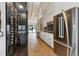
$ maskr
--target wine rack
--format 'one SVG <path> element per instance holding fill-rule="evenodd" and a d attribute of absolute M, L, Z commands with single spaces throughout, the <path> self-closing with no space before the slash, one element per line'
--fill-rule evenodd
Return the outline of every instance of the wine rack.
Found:
<path fill-rule="evenodd" d="M 9 44 L 10 44 L 9 47 L 9 52 L 12 53 L 14 52 L 15 44 L 15 20 L 14 16 L 11 16 L 9 22 L 10 20 L 10 31 Z"/>
<path fill-rule="evenodd" d="M 20 34 L 18 29 L 19 25 L 22 25 L 25 23 L 23 21 L 23 24 L 20 24 L 20 23 L 19 19 L 20 21 L 19 17 L 20 19 L 19 14 L 21 14 L 23 12 L 19 13 L 17 8 L 16 3 L 6 3 L 6 30 L 7 28 L 6 33 L 6 47 L 7 45 L 6 50 L 6 55 L 7 55 L 11 56 L 16 54 L 16 51 L 21 44 L 19 43 L 21 42 L 20 38 Z M 26 22 L 25 25 L 26 26 Z M 26 29 L 27 29 L 28 28 L 26 28 Z M 25 31 L 26 31 L 26 30 L 25 29 Z M 26 33 L 25 32 L 25 34 L 26 34 Z M 26 39 L 26 38 L 25 37 L 25 39 Z M 26 41 L 25 40 L 25 42 L 26 42 Z"/>

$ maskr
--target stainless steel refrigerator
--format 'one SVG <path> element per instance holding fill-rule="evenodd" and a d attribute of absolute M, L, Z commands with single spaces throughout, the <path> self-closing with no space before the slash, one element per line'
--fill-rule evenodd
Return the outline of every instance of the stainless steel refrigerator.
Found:
<path fill-rule="evenodd" d="M 70 10 L 62 11 L 61 13 L 54 16 L 53 27 L 54 32 L 53 30 L 54 34 L 54 49 L 55 53 L 59 56 L 75 56 L 79 55 L 79 50 L 78 52 L 79 49 L 78 44 L 79 46 L 78 40 L 79 42 L 79 25 L 78 27 L 79 23 L 79 8 L 77 7 L 76 7 L 69 9 Z"/>

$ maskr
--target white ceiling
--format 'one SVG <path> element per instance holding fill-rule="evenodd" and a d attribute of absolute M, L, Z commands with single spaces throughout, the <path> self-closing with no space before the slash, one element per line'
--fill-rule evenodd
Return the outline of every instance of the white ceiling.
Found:
<path fill-rule="evenodd" d="M 37 20 L 41 15 L 42 17 L 43 12 L 47 9 L 48 3 L 46 2 L 28 2 L 27 5 L 28 13 L 28 17 L 29 21 L 32 20 Z"/>

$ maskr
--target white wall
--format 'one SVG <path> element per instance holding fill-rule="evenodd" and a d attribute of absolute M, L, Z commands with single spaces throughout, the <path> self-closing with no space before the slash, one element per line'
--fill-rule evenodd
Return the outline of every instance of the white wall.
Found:
<path fill-rule="evenodd" d="M 6 54 L 6 41 L 5 36 L 6 38 L 5 33 L 5 22 L 6 24 L 5 19 L 5 3 L 4 2 L 0 2 L 0 4 L 1 16 L 2 24 L 1 22 L 2 27 L 1 25 L 1 31 L 3 31 L 3 37 L 0 37 L 0 56 L 5 56 Z"/>
<path fill-rule="evenodd" d="M 36 25 L 37 24 L 37 20 L 31 19 L 33 20 L 28 19 L 28 25 Z"/>
<path fill-rule="evenodd" d="M 79 2 L 54 2 L 52 6 L 54 14 L 53 12 L 53 15 L 59 14 L 58 13 L 62 12 L 62 10 L 67 10 L 74 7 L 79 7 Z"/>

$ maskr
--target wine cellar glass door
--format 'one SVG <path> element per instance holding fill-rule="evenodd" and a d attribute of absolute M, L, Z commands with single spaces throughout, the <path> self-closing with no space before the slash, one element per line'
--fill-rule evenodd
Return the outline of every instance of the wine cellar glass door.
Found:
<path fill-rule="evenodd" d="M 7 40 L 6 44 L 7 48 L 6 49 L 6 55 L 11 55 L 12 56 L 18 54 L 19 55 L 18 51 L 16 54 L 16 48 L 17 50 L 20 49 L 19 51 L 24 49 L 21 49 L 25 47 L 21 47 L 21 48 L 18 46 L 23 46 L 27 44 L 27 40 L 26 42 L 27 38 L 27 31 L 26 33 L 27 29 L 26 26 L 27 28 L 27 21 L 26 17 L 27 19 L 26 15 L 26 11 L 23 13 L 24 10 L 22 10 L 18 9 L 16 5 L 19 3 L 6 3 L 6 42 Z M 23 14 L 24 16 L 23 17 L 25 18 L 22 18 L 22 16 Z M 26 5 L 23 3 L 22 3 L 22 4 Z M 20 4 L 21 4 L 21 3 L 20 2 Z M 19 47 L 19 48 L 18 49 L 18 47 Z"/>

